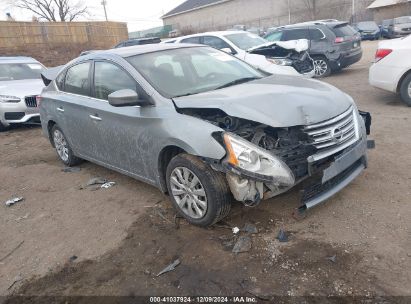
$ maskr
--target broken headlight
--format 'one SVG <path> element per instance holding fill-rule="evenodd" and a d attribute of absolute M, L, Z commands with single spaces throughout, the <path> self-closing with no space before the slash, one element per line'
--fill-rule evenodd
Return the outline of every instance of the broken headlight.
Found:
<path fill-rule="evenodd" d="M 268 61 L 277 65 L 284 66 L 292 66 L 293 62 L 292 60 L 283 58 L 267 58 Z"/>
<path fill-rule="evenodd" d="M 21 101 L 22 100 L 18 97 L 14 96 L 3 95 L 0 95 L 0 102 L 2 102 L 17 103 Z"/>
<path fill-rule="evenodd" d="M 294 175 L 290 169 L 280 158 L 249 142 L 240 137 L 230 133 L 224 133 L 224 141 L 227 152 L 227 162 L 231 165 L 242 170 L 260 175 L 271 177 L 274 183 L 279 185 L 290 186 L 294 185 L 295 181 Z"/>

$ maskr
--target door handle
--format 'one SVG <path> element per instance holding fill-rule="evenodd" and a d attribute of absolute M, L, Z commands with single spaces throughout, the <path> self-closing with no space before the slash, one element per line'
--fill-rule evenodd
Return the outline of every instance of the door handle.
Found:
<path fill-rule="evenodd" d="M 93 120 L 97 121 L 101 121 L 102 119 L 100 117 L 93 115 L 89 115 L 89 117 Z"/>
<path fill-rule="evenodd" d="M 62 112 L 64 112 L 64 109 L 61 107 L 57 107 L 57 111 Z"/>

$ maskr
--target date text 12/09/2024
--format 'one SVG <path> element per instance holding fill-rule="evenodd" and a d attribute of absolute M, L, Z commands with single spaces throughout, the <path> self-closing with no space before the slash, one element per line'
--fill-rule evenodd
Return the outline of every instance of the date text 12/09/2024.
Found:
<path fill-rule="evenodd" d="M 150 297 L 150 303 L 258 303 L 257 297 L 243 296 L 233 296 L 229 297 L 219 296 L 215 297 L 211 296 L 197 296 L 193 297 L 175 296 L 169 297 L 166 296 L 162 297 Z"/>

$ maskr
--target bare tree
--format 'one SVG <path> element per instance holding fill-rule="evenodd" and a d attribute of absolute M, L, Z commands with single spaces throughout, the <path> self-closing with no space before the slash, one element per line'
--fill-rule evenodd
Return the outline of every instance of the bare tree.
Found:
<path fill-rule="evenodd" d="M 316 18 L 316 0 L 303 0 L 304 5 L 306 10 L 307 10 L 307 16 L 312 19 L 310 20 L 315 20 Z"/>
<path fill-rule="evenodd" d="M 51 21 L 70 21 L 70 22 L 79 17 L 88 15 L 88 11 L 87 7 L 81 0 L 76 2 L 69 0 L 11 0 L 11 4 L 16 7 L 30 11 L 36 15 L 40 19 Z"/>

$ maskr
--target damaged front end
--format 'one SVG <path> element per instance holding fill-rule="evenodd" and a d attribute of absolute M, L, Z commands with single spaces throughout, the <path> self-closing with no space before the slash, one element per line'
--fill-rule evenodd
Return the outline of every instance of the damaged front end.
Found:
<path fill-rule="evenodd" d="M 302 193 L 301 212 L 314 206 L 327 199 L 343 188 L 357 176 L 366 166 L 366 136 L 369 132 L 371 122 L 369 113 L 360 112 L 352 105 L 348 110 L 336 117 L 324 122 L 307 126 L 297 126 L 286 128 L 276 128 L 244 119 L 229 116 L 220 109 L 195 109 L 191 108 L 179 109 L 180 113 L 203 119 L 225 130 L 213 134 L 214 138 L 224 146 L 227 152 L 226 157 L 218 163 L 210 163 L 214 169 L 225 173 L 231 191 L 235 199 L 243 203 L 247 206 L 257 206 L 261 201 L 278 195 L 285 192 L 303 181 L 305 185 Z"/>
<path fill-rule="evenodd" d="M 307 52 L 308 48 L 308 41 L 305 39 L 301 39 L 299 40 L 295 40 L 283 42 L 272 42 L 259 46 L 249 49 L 248 53 L 252 54 L 256 54 L 265 56 L 268 61 L 277 65 L 284 66 L 290 66 L 294 68 L 299 73 L 304 75 L 308 75 L 314 71 L 314 65 L 313 61 Z"/>

